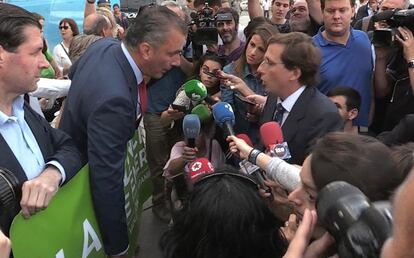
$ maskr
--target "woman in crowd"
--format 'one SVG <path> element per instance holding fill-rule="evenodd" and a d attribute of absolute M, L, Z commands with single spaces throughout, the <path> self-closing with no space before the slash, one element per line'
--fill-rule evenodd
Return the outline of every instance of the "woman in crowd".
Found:
<path fill-rule="evenodd" d="M 315 204 L 319 191 L 328 184 L 335 181 L 344 181 L 359 188 L 371 201 L 387 200 L 402 180 L 401 172 L 398 169 L 396 163 L 392 160 L 390 149 L 376 139 L 367 136 L 353 135 L 345 133 L 330 133 L 318 141 L 313 147 L 311 153 L 304 161 L 300 174 L 301 182 L 298 187 L 289 194 L 288 199 L 292 203 L 296 219 L 291 219 L 286 223 L 287 229 L 284 231 L 288 237 L 293 235 L 297 227 L 297 222 L 302 220 L 305 210 L 315 210 Z M 244 142 L 233 136 L 229 137 L 231 152 L 239 154 L 241 158 L 248 159 L 252 162 L 261 166 L 266 166 L 272 158 L 261 152 L 253 149 Z M 328 234 L 324 234 L 323 228 L 317 226 L 314 236 L 319 237 L 323 236 L 320 241 L 330 242 L 330 238 Z"/>
<path fill-rule="evenodd" d="M 234 108 L 236 121 L 234 128 L 236 133 L 247 133 L 255 145 L 258 140 L 258 135 L 259 125 L 257 124 L 258 118 L 258 112 L 254 104 L 250 104 L 244 100 L 244 97 L 255 94 L 261 95 L 265 95 L 265 91 L 263 86 L 257 76 L 257 69 L 264 59 L 264 55 L 267 48 L 267 42 L 269 38 L 277 34 L 278 30 L 273 26 L 269 24 L 265 24 L 254 29 L 247 41 L 244 52 L 238 60 L 234 63 L 227 65 L 219 75 L 223 78 L 221 87 L 222 95 L 222 101 L 230 103 Z"/>
<path fill-rule="evenodd" d="M 53 51 L 54 60 L 56 61 L 59 68 L 63 75 L 67 75 L 69 69 L 72 64 L 69 55 L 69 47 L 71 42 L 73 38 L 79 34 L 79 30 L 77 24 L 73 19 L 69 18 L 63 18 L 59 23 L 59 28 L 63 41 L 57 45 L 55 47 Z"/>
<path fill-rule="evenodd" d="M 199 80 L 206 86 L 208 94 L 215 100 L 219 101 L 221 97 L 220 85 L 220 81 L 218 77 L 217 72 L 222 70 L 225 63 L 224 59 L 215 54 L 207 54 L 202 56 L 201 56 L 199 60 L 195 66 L 195 79 Z"/>
<path fill-rule="evenodd" d="M 268 209 L 265 202 L 259 195 L 256 182 L 250 178 L 229 167 L 224 167 L 220 169 L 216 169 L 214 173 L 201 177 L 195 184 L 184 207 L 176 216 L 173 227 L 161 238 L 161 244 L 165 258 L 205 258 L 209 257 L 222 258 L 236 257 L 241 258 L 279 258 L 283 256 L 286 246 L 284 239 L 279 229 L 281 223 Z"/>

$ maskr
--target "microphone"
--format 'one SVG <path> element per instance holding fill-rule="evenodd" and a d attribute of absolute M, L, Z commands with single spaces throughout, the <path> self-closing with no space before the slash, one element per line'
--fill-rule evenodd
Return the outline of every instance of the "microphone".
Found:
<path fill-rule="evenodd" d="M 200 120 L 197 115 L 193 114 L 189 114 L 184 117 L 183 122 L 183 131 L 184 135 L 187 140 L 187 143 L 190 148 L 194 148 L 195 146 L 195 140 L 198 136 L 200 132 L 201 124 L 200 125 Z"/>
<path fill-rule="evenodd" d="M 221 127 L 225 127 L 229 135 L 235 135 L 233 128 L 233 126 L 235 123 L 235 118 L 233 110 L 230 104 L 226 102 L 220 102 L 213 105 L 213 116 L 217 124 Z"/>
<path fill-rule="evenodd" d="M 243 140 L 251 147 L 253 147 L 253 144 L 251 140 L 247 134 L 239 134 L 237 135 L 236 136 L 236 137 Z"/>
<path fill-rule="evenodd" d="M 260 128 L 260 135 L 263 143 L 266 147 L 266 152 L 270 154 L 272 157 L 278 157 L 285 160 L 291 158 L 291 155 L 286 141 L 285 143 L 283 139 L 283 134 L 279 124 L 276 122 L 272 121 L 263 124 Z"/>
<path fill-rule="evenodd" d="M 191 101 L 187 96 L 185 92 L 186 91 L 180 91 L 173 102 L 172 105 L 173 108 L 182 111 L 186 111 L 186 112 L 190 109 Z"/>
<path fill-rule="evenodd" d="M 267 193 L 271 193 L 271 189 L 264 184 L 265 179 L 264 178 L 261 169 L 257 166 L 253 164 L 246 160 L 242 160 L 239 164 L 240 167 L 242 172 L 253 176 L 256 178 L 260 185 L 266 192 Z M 245 141 L 249 146 L 253 146 L 252 142 L 250 138 L 247 134 L 239 134 L 235 136 Z"/>
<path fill-rule="evenodd" d="M 216 103 L 207 93 L 207 89 L 206 87 L 201 81 L 193 79 L 188 81 L 184 84 L 184 90 L 188 98 L 197 103 L 202 102 L 200 101 L 205 100 L 208 104 L 212 105 Z"/>
<path fill-rule="evenodd" d="M 196 106 L 191 110 L 191 114 L 194 114 L 198 116 L 201 122 L 202 123 L 210 121 L 212 114 L 210 109 L 207 105 L 203 104 L 200 104 Z"/>
<path fill-rule="evenodd" d="M 193 184 L 197 182 L 202 176 L 209 174 L 214 173 L 214 168 L 207 158 L 199 158 L 191 162 L 188 166 L 188 179 L 191 184 Z"/>

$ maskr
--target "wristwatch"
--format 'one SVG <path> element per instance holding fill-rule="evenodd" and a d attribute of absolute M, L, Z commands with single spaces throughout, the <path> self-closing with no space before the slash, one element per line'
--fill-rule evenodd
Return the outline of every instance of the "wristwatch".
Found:
<path fill-rule="evenodd" d="M 414 68 L 414 59 L 409 61 L 408 62 L 408 68 L 412 68 L 410 69 Z"/>

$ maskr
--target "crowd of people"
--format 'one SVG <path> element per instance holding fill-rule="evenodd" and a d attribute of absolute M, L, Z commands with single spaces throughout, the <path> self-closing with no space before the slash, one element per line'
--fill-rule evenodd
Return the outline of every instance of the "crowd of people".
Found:
<path fill-rule="evenodd" d="M 414 257 L 414 249 L 410 243 L 410 233 L 414 230 L 410 195 L 414 187 L 414 27 L 409 23 L 396 24 L 385 21 L 397 11 L 411 8 L 409 0 L 371 0 L 357 5 L 354 0 L 264 0 L 248 0 L 249 23 L 245 27 L 240 24 L 240 13 L 226 0 L 194 0 L 182 5 L 174 1 L 141 7 L 135 19 L 129 20 L 118 4 L 111 5 L 109 0 L 86 0 L 82 30 L 70 17 L 60 20 L 58 27 L 63 40 L 51 50 L 43 33 L 45 18 L 41 15 L 10 4 L 0 2 L 0 168 L 8 171 L 21 184 L 21 198 L 11 210 L 0 211 L 0 257 L 9 257 L 11 244 L 7 238 L 12 220 L 20 211 L 26 219 L 47 208 L 52 198 L 85 164 L 89 164 L 92 200 L 105 252 L 108 257 L 126 257 L 131 252 L 125 208 L 124 175 L 127 144 L 139 125 L 145 128 L 145 149 L 153 187 L 152 212 L 160 221 L 171 225 L 159 241 L 164 257 L 286 257 L 330 257 L 340 253 L 336 237 L 317 215 L 321 211 L 317 204 L 323 190 L 334 182 L 341 181 L 356 187 L 372 202 L 393 200 L 393 228 L 388 240 L 374 252 L 377 257 Z M 213 28 L 208 28 L 218 39 L 217 43 L 200 43 L 197 30 L 205 29 L 200 21 L 206 13 L 215 19 Z M 396 34 L 387 42 L 387 33 Z"/>

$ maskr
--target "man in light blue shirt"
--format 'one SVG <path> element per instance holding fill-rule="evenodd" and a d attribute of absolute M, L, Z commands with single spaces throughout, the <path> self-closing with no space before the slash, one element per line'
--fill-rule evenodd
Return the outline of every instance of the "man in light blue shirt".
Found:
<path fill-rule="evenodd" d="M 1 155 L 0 162 L 0 168 L 9 170 L 21 185 L 21 200 L 16 200 L 15 207 L 10 210 L 1 210 L 0 215 L 8 217 L 4 225 L 0 225 L 7 233 L 11 221 L 20 209 L 18 203 L 19 201 L 24 218 L 28 218 L 47 207 L 51 199 L 56 193 L 59 187 L 73 177 L 80 168 L 80 156 L 69 136 L 62 132 L 50 127 L 46 120 L 38 115 L 24 100 L 23 95 L 36 89 L 41 69 L 47 67 L 48 63 L 42 54 L 43 42 L 40 30 L 40 25 L 34 17 L 23 9 L 9 4 L 0 3 L 0 151 Z"/>

